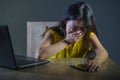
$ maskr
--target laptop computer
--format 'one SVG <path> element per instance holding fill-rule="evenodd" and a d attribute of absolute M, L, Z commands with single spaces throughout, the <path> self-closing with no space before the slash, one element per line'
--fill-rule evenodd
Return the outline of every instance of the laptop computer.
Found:
<path fill-rule="evenodd" d="M 12 43 L 10 37 L 8 26 L 9 25 L 0 25 L 0 66 L 3 67 L 11 69 L 18 70 L 34 66 L 38 65 L 42 65 L 47 63 L 50 61 L 46 60 L 38 60 L 34 58 L 28 57 L 17 55 L 15 55 L 13 50 Z"/>

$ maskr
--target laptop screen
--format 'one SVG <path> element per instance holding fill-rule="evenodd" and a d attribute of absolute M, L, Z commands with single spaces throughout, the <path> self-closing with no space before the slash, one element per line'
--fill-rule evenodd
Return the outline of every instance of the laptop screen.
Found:
<path fill-rule="evenodd" d="M 0 66 L 5 67 L 7 67 L 14 68 L 16 64 L 15 63 L 15 57 L 13 51 L 12 44 L 11 43 L 10 36 L 9 32 L 8 27 L 7 25 L 0 25 Z"/>

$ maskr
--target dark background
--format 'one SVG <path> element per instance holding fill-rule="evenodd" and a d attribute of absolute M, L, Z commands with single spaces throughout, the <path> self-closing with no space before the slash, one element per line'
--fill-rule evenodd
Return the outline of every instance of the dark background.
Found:
<path fill-rule="evenodd" d="M 99 32 L 100 32 L 100 40 L 104 46 L 108 51 L 111 58 L 120 65 L 120 43 L 120 19 L 120 0 L 0 0 L 0 24 L 8 24 L 9 26 L 11 36 L 14 50 L 16 54 L 26 55 L 27 33 L 27 26 L 26 22 L 29 21 L 59 21 L 62 17 L 64 13 L 67 6 L 74 2 L 79 1 L 83 1 L 87 2 L 91 5 L 93 9 L 95 14 L 97 27 Z"/>

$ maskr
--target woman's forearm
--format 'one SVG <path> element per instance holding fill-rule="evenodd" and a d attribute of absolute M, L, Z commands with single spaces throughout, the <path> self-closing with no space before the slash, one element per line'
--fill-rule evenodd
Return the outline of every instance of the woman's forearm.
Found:
<path fill-rule="evenodd" d="M 46 47 L 44 47 L 38 50 L 38 54 L 39 54 L 38 58 L 41 59 L 46 59 L 56 54 L 62 50 L 67 46 L 70 45 L 63 40 L 59 42 L 48 46 Z"/>
<path fill-rule="evenodd" d="M 96 58 L 94 59 L 99 59 L 101 63 L 105 62 L 108 58 L 108 53 L 104 48 L 103 50 L 99 50 L 95 53 L 98 53 L 96 54 Z"/>

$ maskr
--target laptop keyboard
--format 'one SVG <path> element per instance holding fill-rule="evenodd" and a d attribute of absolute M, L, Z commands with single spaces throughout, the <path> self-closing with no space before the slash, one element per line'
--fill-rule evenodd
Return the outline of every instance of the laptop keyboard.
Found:
<path fill-rule="evenodd" d="M 16 61 L 18 65 L 24 65 L 32 63 L 42 62 L 44 60 L 36 60 L 38 59 L 28 57 L 22 56 L 17 55 L 16 57 Z"/>

